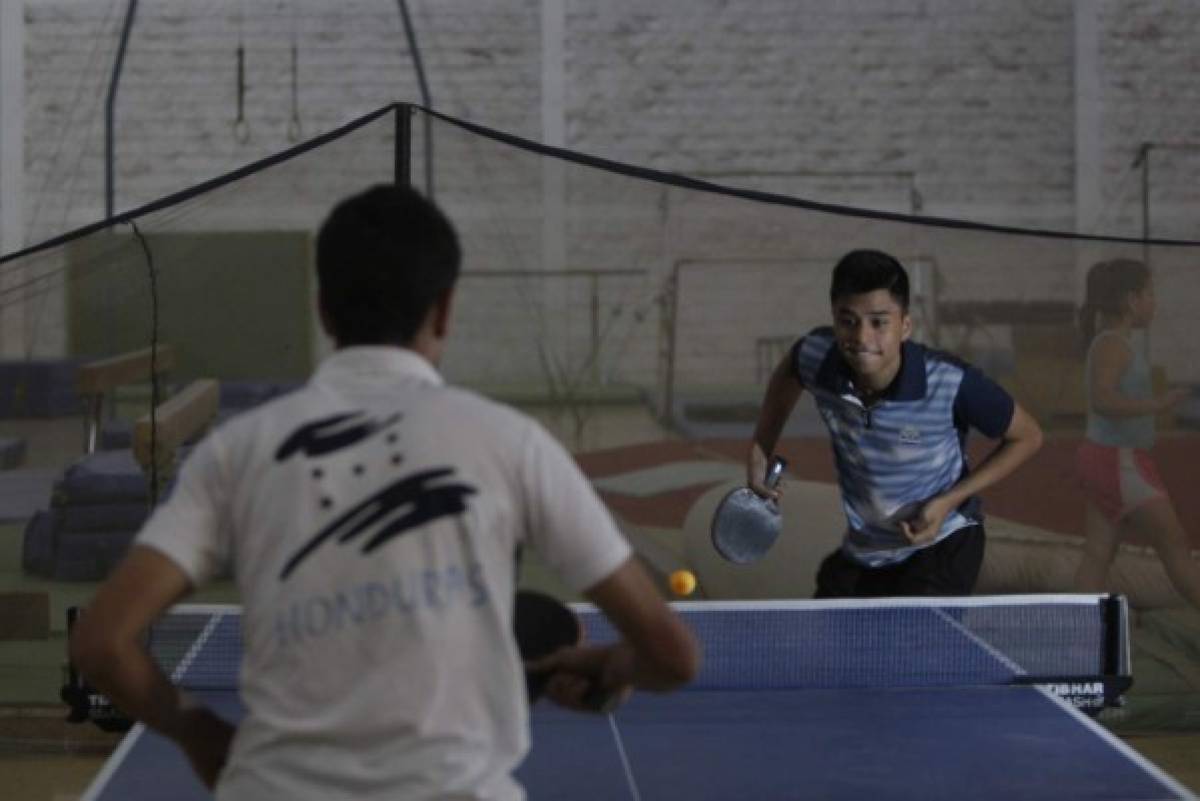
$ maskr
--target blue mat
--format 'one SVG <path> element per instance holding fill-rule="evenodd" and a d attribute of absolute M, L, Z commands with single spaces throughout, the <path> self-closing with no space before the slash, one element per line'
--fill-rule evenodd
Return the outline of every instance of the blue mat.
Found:
<path fill-rule="evenodd" d="M 55 506 L 67 506 L 96 504 L 149 503 L 149 489 L 146 475 L 129 450 L 99 451 L 82 458 L 67 468 L 54 488 Z"/>
<path fill-rule="evenodd" d="M 76 389 L 76 377 L 80 360 L 0 361 L 0 418 L 51 418 L 78 415 L 82 413 L 83 406 Z"/>
<path fill-rule="evenodd" d="M 27 521 L 40 509 L 44 509 L 49 506 L 53 487 L 59 475 L 57 470 L 49 469 L 18 469 L 0 471 L 0 522 L 14 522 Z"/>

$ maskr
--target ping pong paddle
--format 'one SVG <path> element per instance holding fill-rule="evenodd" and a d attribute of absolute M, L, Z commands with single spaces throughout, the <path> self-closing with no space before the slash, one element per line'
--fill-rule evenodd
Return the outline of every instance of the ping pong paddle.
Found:
<path fill-rule="evenodd" d="M 514 611 L 514 635 L 523 661 L 530 662 L 548 656 L 561 648 L 579 644 L 583 637 L 583 629 L 576 615 L 565 605 L 551 596 L 530 590 L 521 590 L 516 593 Z M 525 676 L 529 702 L 534 704 L 541 696 L 552 673 L 546 672 L 537 672 L 526 669 Z"/>
<path fill-rule="evenodd" d="M 711 538 L 715 549 L 725 560 L 738 564 L 747 564 L 757 561 L 772 547 L 780 532 L 780 514 L 778 506 L 774 500 L 761 497 L 748 487 L 741 487 L 728 492 L 716 509 L 711 526 Z M 773 457 L 766 470 L 765 483 L 770 489 L 776 486 L 787 464 L 781 457 Z"/>
<path fill-rule="evenodd" d="M 522 661 L 528 663 L 550 655 L 561 648 L 578 645 L 584 640 L 584 630 L 578 618 L 567 606 L 551 596 L 536 591 L 519 590 L 515 596 L 513 629 Z M 582 702 L 585 707 L 595 712 L 608 712 L 619 703 L 619 694 L 611 693 L 594 684 L 585 695 Z M 526 668 L 525 675 L 529 703 L 533 704 L 543 695 L 553 672 L 536 671 Z"/>

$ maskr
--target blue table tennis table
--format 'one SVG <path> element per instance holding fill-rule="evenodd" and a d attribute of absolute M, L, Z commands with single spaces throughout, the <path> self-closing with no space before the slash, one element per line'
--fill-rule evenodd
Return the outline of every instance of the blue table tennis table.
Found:
<path fill-rule="evenodd" d="M 531 799 L 614 800 L 689 799 L 1046 799 L 1189 799 L 1193 795 L 1051 689 L 1098 690 L 1101 663 L 1112 658 L 1111 615 L 1097 596 L 1031 596 L 898 601 L 694 602 L 675 604 L 701 639 L 706 657 L 700 676 L 690 688 L 670 695 L 638 694 L 611 716 L 580 715 L 540 702 L 531 715 L 532 749 L 516 773 Z M 208 798 L 174 745 L 139 725 L 131 730 L 84 796 L 84 801 L 167 798 L 184 800 Z M 206 653 L 237 651 L 239 616 L 222 612 L 208 621 L 176 664 L 164 666 L 231 721 L 243 715 L 236 691 L 187 680 L 208 670 Z M 579 607 L 592 641 L 614 637 L 605 620 L 588 607 Z M 228 684 L 237 669 L 225 664 L 220 682 Z"/>

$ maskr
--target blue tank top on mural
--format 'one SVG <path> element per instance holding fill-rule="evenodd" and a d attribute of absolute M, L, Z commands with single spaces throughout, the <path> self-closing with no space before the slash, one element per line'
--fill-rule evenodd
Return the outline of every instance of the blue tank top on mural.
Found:
<path fill-rule="evenodd" d="M 1096 336 L 1089 347 L 1086 364 L 1087 420 L 1086 434 L 1088 439 L 1099 444 L 1115 447 L 1149 449 L 1155 441 L 1155 420 L 1153 414 L 1124 417 L 1110 417 L 1099 414 L 1094 410 L 1091 395 L 1091 372 L 1093 355 L 1097 342 L 1106 337 L 1116 337 L 1122 340 L 1129 349 L 1132 358 L 1128 366 L 1117 381 L 1117 390 L 1121 395 L 1135 399 L 1148 399 L 1154 397 L 1150 364 L 1147 358 L 1144 336 L 1133 335 L 1127 338 L 1117 331 L 1105 331 Z"/>

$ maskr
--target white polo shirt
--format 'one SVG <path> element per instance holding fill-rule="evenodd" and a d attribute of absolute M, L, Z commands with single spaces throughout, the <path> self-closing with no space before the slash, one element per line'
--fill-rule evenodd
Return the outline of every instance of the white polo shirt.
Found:
<path fill-rule="evenodd" d="M 230 421 L 205 438 L 185 463 L 172 495 L 152 516 L 137 541 L 167 554 L 199 587 L 231 563 L 244 605 L 244 649 L 240 688 L 247 713 L 216 791 L 218 799 L 520 799 L 523 793 L 510 774 L 528 750 L 528 712 L 520 659 L 510 632 L 516 549 L 528 543 L 572 589 L 582 590 L 605 578 L 630 556 L 630 548 L 569 454 L 529 417 L 466 391 L 445 386 L 432 365 L 413 352 L 388 346 L 343 349 L 325 361 L 305 388 Z"/>

